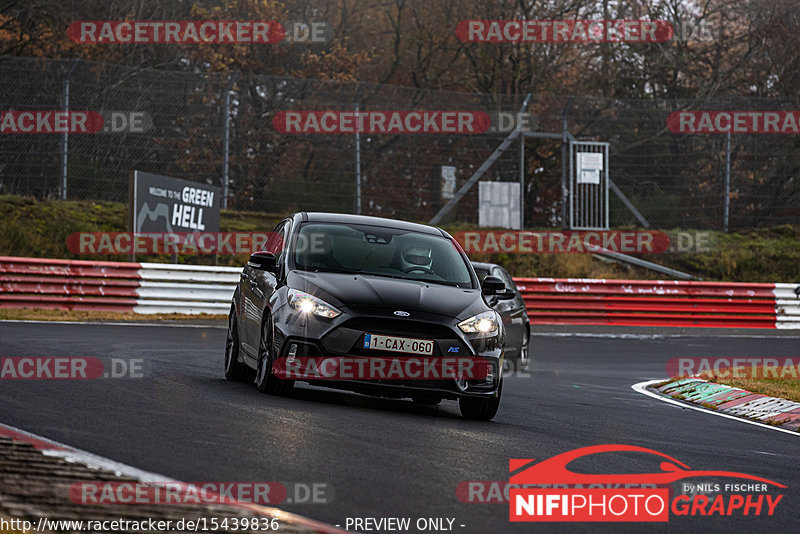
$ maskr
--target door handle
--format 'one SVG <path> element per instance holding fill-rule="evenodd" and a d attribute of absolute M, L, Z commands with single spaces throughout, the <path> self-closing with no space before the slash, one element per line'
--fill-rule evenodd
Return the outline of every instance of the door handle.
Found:
<path fill-rule="evenodd" d="M 253 280 L 249 280 L 249 283 L 250 287 L 254 289 L 257 288 L 258 284 L 257 282 Z"/>
<path fill-rule="evenodd" d="M 247 278 L 247 274 L 244 272 L 243 271 L 240 275 L 241 280 L 242 279 L 246 279 Z"/>

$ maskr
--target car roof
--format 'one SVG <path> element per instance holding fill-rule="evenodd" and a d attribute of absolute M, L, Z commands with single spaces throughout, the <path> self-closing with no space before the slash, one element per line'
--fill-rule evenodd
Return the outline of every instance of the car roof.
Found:
<path fill-rule="evenodd" d="M 304 221 L 313 222 L 344 223 L 368 225 L 411 231 L 433 235 L 441 237 L 446 235 L 443 231 L 436 227 L 415 223 L 384 218 L 367 216 L 337 213 L 311 212 L 301 212 Z"/>

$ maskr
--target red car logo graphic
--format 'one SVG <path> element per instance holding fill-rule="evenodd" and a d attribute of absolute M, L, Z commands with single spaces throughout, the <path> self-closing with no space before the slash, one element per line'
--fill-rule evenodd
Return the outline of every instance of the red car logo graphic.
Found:
<path fill-rule="evenodd" d="M 746 479 L 770 484 L 782 488 L 786 486 L 764 478 L 737 472 L 694 470 L 678 460 L 663 453 L 643 447 L 617 444 L 584 447 L 567 452 L 537 463 L 510 477 L 511 485 L 575 484 L 669 484 L 682 479 L 694 477 L 725 477 Z M 576 473 L 567 469 L 567 465 L 574 460 L 593 454 L 611 452 L 638 452 L 656 455 L 666 459 L 660 463 L 661 472 L 634 474 L 588 474 Z M 512 472 L 536 460 L 530 459 L 511 459 L 509 463 L 509 470 Z"/>

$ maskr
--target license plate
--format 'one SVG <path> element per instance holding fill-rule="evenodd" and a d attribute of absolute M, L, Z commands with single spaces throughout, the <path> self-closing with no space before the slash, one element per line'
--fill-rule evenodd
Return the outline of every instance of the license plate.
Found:
<path fill-rule="evenodd" d="M 363 348 L 387 351 L 426 355 L 433 355 L 434 342 L 430 340 L 397 337 L 369 334 L 365 334 Z"/>

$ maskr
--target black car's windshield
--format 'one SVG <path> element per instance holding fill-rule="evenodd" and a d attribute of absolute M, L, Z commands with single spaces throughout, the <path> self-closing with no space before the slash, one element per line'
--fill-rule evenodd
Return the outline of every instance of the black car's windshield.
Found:
<path fill-rule="evenodd" d="M 460 287 L 472 287 L 472 280 L 466 263 L 452 242 L 447 238 L 410 231 L 366 225 L 335 223 L 306 223 L 300 228 L 294 245 L 293 260 L 296 269 L 308 271 L 355 273 L 415 280 L 452 285 Z"/>

